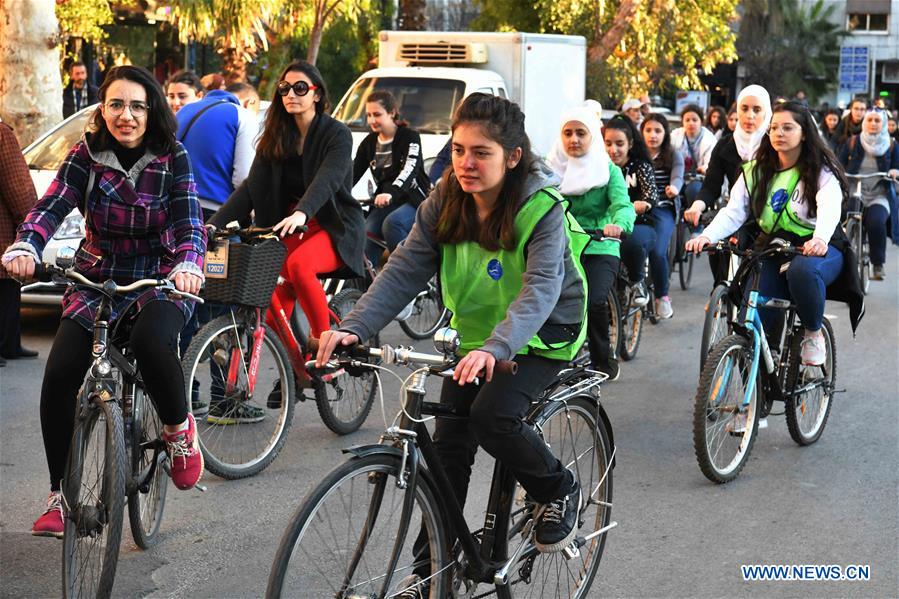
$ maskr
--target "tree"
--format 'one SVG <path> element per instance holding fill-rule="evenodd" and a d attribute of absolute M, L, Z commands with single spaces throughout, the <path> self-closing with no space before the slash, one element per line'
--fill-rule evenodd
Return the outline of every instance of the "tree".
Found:
<path fill-rule="evenodd" d="M 426 0 L 400 0 L 399 5 L 399 11 L 397 28 L 401 30 L 420 31 L 424 31 L 427 25 L 426 6 Z"/>
<path fill-rule="evenodd" d="M 113 16 L 108 0 L 56 0 L 56 13 L 63 41 L 68 38 L 81 38 L 90 43 L 97 43 L 103 40 L 107 35 L 103 27 L 113 23 Z"/>
<path fill-rule="evenodd" d="M 740 28 L 740 36 L 737 44 L 741 63 L 747 71 L 747 80 L 763 86 L 773 95 L 792 96 L 797 90 L 804 90 L 812 100 L 827 92 L 837 78 L 841 40 L 847 33 L 837 24 L 830 20 L 836 7 L 819 0 L 805 11 L 796 0 L 755 0 L 748 4 Z"/>
<path fill-rule="evenodd" d="M 316 64 L 325 29 L 337 20 L 342 18 L 354 23 L 358 21 L 360 15 L 369 10 L 370 0 L 291 0 L 287 7 L 291 17 L 286 21 L 290 24 L 294 23 L 301 26 L 301 30 L 308 34 L 309 40 L 307 51 L 306 60 L 312 64 Z"/>
<path fill-rule="evenodd" d="M 0 4 L 0 118 L 14 129 L 18 140 L 23 147 L 31 142 L 39 135 L 62 118 L 62 88 L 58 60 L 59 30 L 52 0 L 2 0 Z"/>

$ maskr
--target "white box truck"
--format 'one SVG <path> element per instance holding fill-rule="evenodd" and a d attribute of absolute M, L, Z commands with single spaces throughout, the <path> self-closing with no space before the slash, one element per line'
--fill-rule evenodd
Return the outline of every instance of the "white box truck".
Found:
<path fill-rule="evenodd" d="M 463 98 L 476 91 L 507 97 L 520 105 L 526 116 L 526 127 L 536 153 L 545 156 L 558 133 L 558 121 L 564 109 L 583 103 L 585 94 L 586 40 L 580 36 L 523 33 L 382 31 L 379 35 L 379 67 L 362 74 L 349 89 L 337 105 L 333 114 L 353 131 L 355 148 L 369 131 L 365 115 L 365 100 L 373 90 L 389 90 L 398 100 L 401 115 L 422 135 L 423 154 L 427 168 L 448 139 L 454 109 Z"/>

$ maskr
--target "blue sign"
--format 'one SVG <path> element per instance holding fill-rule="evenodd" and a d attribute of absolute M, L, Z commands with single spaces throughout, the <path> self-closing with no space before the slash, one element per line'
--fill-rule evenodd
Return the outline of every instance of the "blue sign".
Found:
<path fill-rule="evenodd" d="M 846 92 L 851 94 L 867 92 L 869 88 L 869 74 L 870 54 L 868 46 L 842 46 L 840 53 L 839 86 L 839 92 Z"/>

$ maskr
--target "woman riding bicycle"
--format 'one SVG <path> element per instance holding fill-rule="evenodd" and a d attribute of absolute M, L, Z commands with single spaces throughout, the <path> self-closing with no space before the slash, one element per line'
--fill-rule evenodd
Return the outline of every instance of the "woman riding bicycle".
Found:
<path fill-rule="evenodd" d="M 841 110 L 833 107 L 826 112 L 819 127 L 822 137 L 827 143 L 831 150 L 837 153 L 839 149 L 840 124 Z"/>
<path fill-rule="evenodd" d="M 452 129 L 452 167 L 419 209 L 412 232 L 337 331 L 324 332 L 316 364 L 324 365 L 338 344 L 349 345 L 367 339 L 388 323 L 439 269 L 445 303 L 453 313 L 451 325 L 461 333 L 463 357 L 442 387 L 441 401 L 470 416 L 467 420 L 437 419 L 434 436 L 435 445 L 460 502 L 464 504 L 477 445 L 508 466 L 533 500 L 547 505 L 535 532 L 538 545 L 545 551 L 560 551 L 572 540 L 583 495 L 575 477 L 551 452 L 534 429 L 521 422 L 536 394 L 546 387 L 576 354 L 585 337 L 586 291 L 577 248 L 583 248 L 588 239 L 565 212 L 565 202 L 553 188 L 560 180 L 532 154 L 519 105 L 495 96 L 476 92 L 465 99 L 456 112 Z M 516 376 L 493 372 L 497 360 L 514 359 L 520 366 Z M 486 373 L 480 386 L 472 384 L 482 371 Z"/>
<path fill-rule="evenodd" d="M 95 282 L 111 279 L 122 285 L 144 278 L 171 278 L 178 290 L 196 294 L 202 283 L 206 237 L 188 154 L 175 137 L 177 124 L 159 84 L 146 69 L 130 66 L 113 67 L 99 91 L 101 104 L 91 118 L 90 131 L 71 149 L 48 190 L 19 227 L 16 241 L 3 256 L 2 263 L 14 277 L 30 279 L 48 241 L 67 214 L 77 207 L 85 216 L 86 236 L 75 256 L 74 269 Z M 138 309 L 129 341 L 144 383 L 164 424 L 164 436 L 174 484 L 181 489 L 193 488 L 203 473 L 203 460 L 198 446 L 194 418 L 188 411 L 178 350 L 178 335 L 193 309 L 193 302 L 172 299 L 160 290 L 150 289 L 115 297 L 112 320 L 133 315 L 129 307 Z M 60 487 L 73 431 L 78 392 L 92 359 L 92 328 L 102 294 L 90 289 L 69 287 L 64 294 L 62 319 L 47 361 L 41 392 L 41 425 L 50 476 L 50 495 L 45 513 L 33 524 L 32 535 L 63 537 Z"/>
<path fill-rule="evenodd" d="M 560 191 L 570 203 L 571 213 L 582 227 L 606 237 L 618 238 L 622 233 L 632 233 L 636 214 L 627 194 L 625 181 L 620 168 L 611 162 L 601 136 L 602 126 L 596 111 L 591 107 L 583 106 L 566 111 L 562 117 L 560 138 L 550 152 L 549 165 L 562 178 Z M 582 259 L 588 286 L 588 344 L 593 368 L 605 373 L 614 381 L 619 377 L 619 366 L 610 342 L 609 328 L 610 318 L 607 299 L 620 267 L 619 242 L 594 240 L 588 244 Z"/>
<path fill-rule="evenodd" d="M 710 107 L 707 113 L 705 123 L 705 127 L 714 134 L 716 139 L 721 139 L 721 137 L 730 133 L 727 127 L 727 114 L 725 110 L 722 106 L 715 105 Z"/>
<path fill-rule="evenodd" d="M 671 131 L 671 142 L 673 147 L 680 151 L 684 157 L 685 169 L 686 174 L 705 174 L 708 168 L 712 152 L 718 140 L 711 131 L 702 126 L 703 118 L 703 109 L 693 103 L 682 108 L 681 115 L 682 126 Z M 684 191 L 684 196 L 687 204 L 692 204 L 702 185 L 697 179 L 686 184 Z"/>
<path fill-rule="evenodd" d="M 361 208 L 351 194 L 352 137 L 348 128 L 328 115 L 329 102 L 323 78 L 316 67 L 304 61 L 296 61 L 287 66 L 280 75 L 248 177 L 208 222 L 219 229 L 235 219 L 245 224 L 253 211 L 256 227 L 271 227 L 283 237 L 288 252 L 275 293 L 290 320 L 295 301 L 299 301 L 309 323 L 311 336 L 318 337 L 329 327 L 328 301 L 317 276 L 347 267 L 356 277 L 363 274 L 364 223 Z M 308 227 L 304 234 L 293 235 L 302 226 Z M 273 327 L 273 317 L 270 313 L 266 318 Z M 245 409 L 253 408 L 243 403 Z"/>
<path fill-rule="evenodd" d="M 700 236 L 687 242 L 686 250 L 698 252 L 709 243 L 728 237 L 750 219 L 760 228 L 754 243 L 762 248 L 773 238 L 785 239 L 802 250 L 803 255 L 794 257 L 785 268 L 783 259 L 763 261 L 759 288 L 760 294 L 769 297 L 792 298 L 805 331 L 801 346 L 802 364 L 821 366 L 825 360 L 825 347 L 821 331 L 827 287 L 837 281 L 842 298 L 850 297 L 850 306 L 857 314 L 861 309 L 860 285 L 854 271 L 844 258 L 849 246 L 840 224 L 842 202 L 846 194 L 847 184 L 841 167 L 819 134 L 813 118 L 806 107 L 793 100 L 775 105 L 768 135 L 761 142 L 755 159 L 743 165 L 742 173 L 731 191 L 730 200 Z M 762 308 L 760 314 L 766 322 L 771 316 L 770 311 Z"/>
<path fill-rule="evenodd" d="M 653 164 L 643 138 L 634 126 L 626 120 L 614 118 L 605 126 L 604 135 L 606 148 L 613 162 L 622 168 L 628 188 L 628 192 L 637 215 L 633 233 L 621 244 L 621 257 L 628 271 L 629 282 L 635 286 L 634 303 L 639 306 L 647 305 L 648 294 L 643 283 L 645 272 L 645 260 L 649 257 L 650 271 L 657 300 L 656 311 L 661 318 L 670 318 L 674 315 L 669 294 L 669 274 L 668 247 L 675 223 L 674 208 L 670 201 L 660 201 Z"/>
<path fill-rule="evenodd" d="M 424 199 L 431 185 L 424 169 L 420 135 L 399 118 L 397 101 L 389 91 L 377 90 L 369 95 L 366 101 L 366 118 L 372 131 L 359 145 L 353 164 L 353 183 L 357 183 L 369 168 L 375 184 L 374 204 L 366 219 L 366 230 L 369 235 L 384 239 L 390 252 L 406 238 L 414 222 L 416 209 Z M 382 251 L 380 246 L 369 240 L 366 243 L 366 256 L 375 267 L 379 265 Z"/>
<path fill-rule="evenodd" d="M 862 132 L 852 138 L 840 148 L 839 158 L 848 173 L 861 175 L 878 172 L 887 172 L 894 180 L 899 178 L 899 143 L 890 137 L 886 129 L 886 118 L 884 112 L 872 110 L 866 113 L 862 123 Z M 895 182 L 875 179 L 862 180 L 863 225 L 866 232 L 870 248 L 872 268 L 871 280 L 883 280 L 886 252 L 888 223 L 891 213 L 897 209 Z M 899 236 L 899 232 L 893 231 L 893 237 Z"/>

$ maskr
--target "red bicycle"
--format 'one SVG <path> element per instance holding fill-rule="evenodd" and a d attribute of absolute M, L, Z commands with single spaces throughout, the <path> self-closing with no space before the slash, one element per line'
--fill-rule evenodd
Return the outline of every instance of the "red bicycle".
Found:
<path fill-rule="evenodd" d="M 221 314 L 202 327 L 194 337 L 182 361 L 186 388 L 191 398 L 191 408 L 197 420 L 201 448 L 209 471 L 223 478 L 234 479 L 255 475 L 270 464 L 282 448 L 291 425 L 295 401 L 307 399 L 302 389 L 311 388 L 321 417 L 326 426 L 337 434 L 347 434 L 358 429 L 366 419 L 377 391 L 377 378 L 372 374 L 351 377 L 343 370 L 320 376 L 310 374 L 305 367 L 309 331 L 300 321 L 301 309 L 293 309 L 294 317 L 289 319 L 286 310 L 272 291 L 285 254 L 283 245 L 270 229 L 248 229 L 243 231 L 225 230 L 214 234 L 215 239 L 239 237 L 240 241 L 230 243 L 227 281 L 208 279 L 204 295 L 207 300 L 228 304 Z M 358 289 L 346 288 L 336 293 L 329 302 L 329 315 L 332 326 L 337 326 L 362 295 Z M 341 280 L 339 272 L 327 276 L 333 283 Z M 266 322 L 266 313 L 271 313 L 274 326 L 270 328 Z"/>

